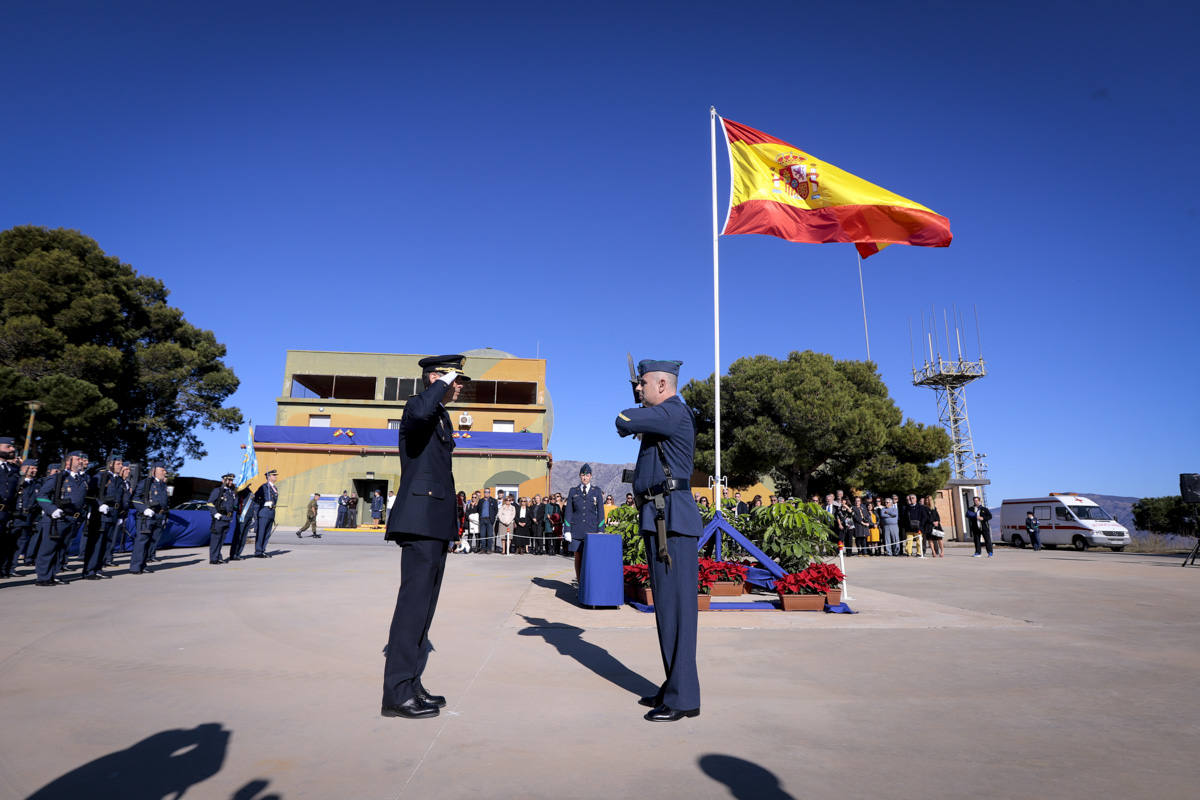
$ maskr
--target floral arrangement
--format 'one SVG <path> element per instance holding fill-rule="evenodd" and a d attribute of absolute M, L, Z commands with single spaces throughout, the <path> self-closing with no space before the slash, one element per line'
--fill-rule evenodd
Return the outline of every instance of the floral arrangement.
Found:
<path fill-rule="evenodd" d="M 702 558 L 698 561 L 701 573 L 706 571 L 716 582 L 727 582 L 744 583 L 747 577 L 748 569 L 746 565 L 740 563 L 719 561 Z"/>
<path fill-rule="evenodd" d="M 631 587 L 640 588 L 646 588 L 650 587 L 649 568 L 646 564 L 633 564 L 623 566 L 623 576 L 624 584 Z"/>
<path fill-rule="evenodd" d="M 711 593 L 712 586 L 720 579 L 714 572 L 710 566 L 706 566 L 706 562 L 710 565 L 716 562 L 701 558 L 698 571 L 698 594 L 707 595 Z"/>
<path fill-rule="evenodd" d="M 840 587 L 844 579 L 844 575 L 837 565 L 829 562 L 815 562 L 807 567 L 803 572 L 810 573 L 813 577 L 814 581 L 822 582 L 826 589 L 832 589 Z"/>

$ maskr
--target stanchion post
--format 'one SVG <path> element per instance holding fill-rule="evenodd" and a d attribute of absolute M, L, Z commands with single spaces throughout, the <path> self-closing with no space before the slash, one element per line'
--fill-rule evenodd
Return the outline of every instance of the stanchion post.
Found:
<path fill-rule="evenodd" d="M 842 596 L 844 600 L 851 600 L 855 599 L 849 593 L 848 586 L 848 582 L 846 578 L 846 569 L 844 557 L 844 543 L 839 542 L 838 547 L 839 566 L 842 572 L 843 576 Z"/>

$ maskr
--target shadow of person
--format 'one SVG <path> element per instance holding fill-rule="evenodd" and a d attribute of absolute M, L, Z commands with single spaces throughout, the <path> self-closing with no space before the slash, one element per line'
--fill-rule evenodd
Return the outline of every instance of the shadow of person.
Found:
<path fill-rule="evenodd" d="M 265 791 L 269 784 L 268 780 L 259 778 L 249 782 L 232 795 L 231 800 L 282 800 L 281 796 L 274 793 L 262 795 L 257 795 L 261 791 Z"/>
<path fill-rule="evenodd" d="M 658 693 L 659 687 L 627 667 L 603 648 L 582 639 L 583 629 L 565 624 L 552 623 L 544 619 L 521 615 L 530 626 L 519 631 L 518 636 L 539 636 L 557 649 L 560 654 L 571 657 L 590 670 L 623 689 L 639 697 Z"/>
<path fill-rule="evenodd" d="M 109 754 L 76 768 L 54 780 L 29 796 L 28 800 L 64 800 L 87 797 L 91 800 L 160 800 L 165 797 L 182 798 L 188 788 L 217 774 L 223 765 L 231 733 L 218 723 L 203 723 L 192 729 L 173 729 L 154 734 L 124 750 Z"/>
<path fill-rule="evenodd" d="M 707 776 L 726 785 L 729 789 L 731 795 L 739 800 L 796 800 L 793 796 L 783 789 L 776 775 L 758 764 L 734 756 L 715 754 L 705 754 L 698 759 L 698 765 Z"/>
<path fill-rule="evenodd" d="M 534 577 L 531 582 L 542 588 L 553 589 L 555 592 L 555 598 L 578 606 L 578 591 L 568 583 L 561 581 L 538 577 Z"/>

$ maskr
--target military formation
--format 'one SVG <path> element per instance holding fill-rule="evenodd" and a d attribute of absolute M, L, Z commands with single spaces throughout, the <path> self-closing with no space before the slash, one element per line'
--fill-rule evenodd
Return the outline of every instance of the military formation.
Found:
<path fill-rule="evenodd" d="M 150 575 L 167 522 L 170 498 L 165 464 L 151 463 L 141 477 L 119 456 L 111 456 L 100 469 L 92 469 L 86 453 L 72 450 L 60 464 L 51 464 L 45 476 L 39 476 L 37 461 L 19 458 L 12 437 L 0 437 L 0 578 L 18 577 L 18 567 L 34 567 L 36 586 L 62 586 L 72 582 L 59 576 L 77 566 L 81 580 L 102 580 L 112 577 L 107 568 L 116 568 L 116 553 L 129 550 L 128 574 Z M 243 516 L 239 514 L 240 503 L 232 472 L 210 493 L 206 507 L 211 513 L 209 564 L 240 560 L 250 530 L 255 531 L 255 557 L 271 558 L 267 547 L 274 524 L 278 474 L 271 469 Z M 227 558 L 222 558 L 222 546 L 230 531 L 232 535 Z M 69 550 L 78 543 L 77 564 L 71 565 Z"/>

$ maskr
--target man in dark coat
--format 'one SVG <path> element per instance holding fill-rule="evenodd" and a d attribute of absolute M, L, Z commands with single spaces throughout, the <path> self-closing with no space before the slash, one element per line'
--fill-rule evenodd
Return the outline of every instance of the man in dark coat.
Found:
<path fill-rule="evenodd" d="M 5 573 L 9 577 L 14 576 L 18 560 L 27 565 L 34 560 L 36 553 L 34 533 L 39 511 L 36 497 L 41 484 L 37 479 L 37 462 L 32 459 L 27 459 L 21 463 L 21 477 L 16 488 L 14 509 L 10 533 L 14 537 L 15 548 Z"/>
<path fill-rule="evenodd" d="M 256 537 L 254 558 L 268 558 L 272 555 L 266 550 L 270 535 L 274 527 L 276 505 L 278 501 L 279 492 L 276 487 L 277 471 L 272 469 L 265 474 L 266 480 L 255 492 L 254 499 L 257 510 L 256 523 Z"/>
<path fill-rule="evenodd" d="M 986 545 L 988 558 L 993 557 L 993 542 L 990 531 L 990 521 L 992 517 L 990 510 L 982 504 L 981 496 L 976 495 L 973 500 L 973 505 L 966 512 L 969 529 L 972 535 L 975 549 L 973 557 L 981 557 L 981 545 Z"/>
<path fill-rule="evenodd" d="M 86 517 L 89 480 L 86 472 L 87 458 L 81 451 L 74 451 L 67 455 L 62 472 L 48 476 L 42 484 L 37 499 L 42 511 L 42 517 L 40 521 L 41 539 L 37 557 L 37 574 L 36 585 L 41 586 L 51 586 L 64 584 L 56 577 L 60 567 L 61 558 L 69 543 L 77 534 Z"/>
<path fill-rule="evenodd" d="M 123 491 L 123 483 L 120 476 L 124 460 L 119 456 L 110 456 L 104 469 L 91 478 L 91 490 L 90 513 L 80 554 L 83 564 L 83 579 L 96 580 L 110 577 L 100 570 L 105 563 L 110 539 L 114 534 L 113 528 L 122 521 L 119 514 Z"/>
<path fill-rule="evenodd" d="M 14 555 L 17 549 L 17 532 L 13 525 L 22 480 L 20 460 L 16 452 L 14 440 L 10 437 L 0 437 L 0 577 L 11 577 L 11 566 L 15 560 Z"/>
<path fill-rule="evenodd" d="M 923 532 L 926 526 L 930 521 L 930 511 L 919 502 L 915 494 L 908 494 L 904 518 L 908 527 L 902 533 L 906 537 L 905 550 L 908 555 L 913 556 L 923 557 Z"/>
<path fill-rule="evenodd" d="M 492 497 L 490 488 L 485 488 L 484 493 L 477 506 L 479 521 L 479 529 L 475 553 L 491 553 L 494 548 L 495 520 L 498 513 L 498 501 Z"/>
<path fill-rule="evenodd" d="M 136 524 L 137 532 L 134 540 L 129 567 L 130 574 L 144 574 L 152 571 L 145 566 L 153 557 L 155 545 L 167 520 L 169 497 L 166 480 L 166 467 L 160 463 L 151 463 L 149 467 L 149 473 L 139 486 L 133 497 L 133 506 L 136 512 Z"/>
<path fill-rule="evenodd" d="M 225 563 L 221 557 L 221 548 L 232 523 L 236 523 L 238 502 L 233 473 L 226 473 L 222 478 L 222 484 L 212 490 L 208 499 L 208 504 L 211 509 L 209 563 L 216 565 Z"/>
<path fill-rule="evenodd" d="M 585 463 L 579 470 L 580 484 L 571 488 L 565 501 L 564 516 L 564 538 L 568 543 L 569 552 L 574 553 L 574 561 L 576 581 L 580 578 L 584 539 L 585 534 L 598 533 L 604 526 L 604 494 L 602 489 L 591 484 L 592 472 L 590 465 Z"/>
<path fill-rule="evenodd" d="M 421 360 L 423 391 L 406 402 L 398 434 L 401 463 L 401 478 L 396 500 L 388 517 L 385 539 L 396 542 L 402 549 L 400 583 L 386 651 L 381 714 L 386 717 L 423 718 L 437 716 L 446 698 L 428 693 L 421 681 L 430 648 L 427 635 L 435 612 L 449 546 L 457 537 L 457 499 L 452 469 L 453 431 L 445 405 L 456 400 L 467 377 L 460 374 L 464 359 L 462 355 L 433 356 Z"/>
<path fill-rule="evenodd" d="M 656 695 L 639 699 L 639 703 L 652 708 L 644 717 L 651 721 L 672 721 L 700 715 L 700 690 L 696 663 L 698 570 L 697 542 L 704 525 L 688 484 L 693 471 L 695 430 L 693 414 L 677 394 L 679 361 L 643 360 L 638 367 L 639 378 L 635 390 L 643 405 L 621 411 L 615 422 L 619 435 L 641 434 L 641 444 L 635 468 L 633 487 L 640 510 L 640 525 L 649 564 L 659 642 L 666 678 Z M 666 533 L 668 558 L 660 557 L 656 534 L 660 514 Z M 658 512 L 654 497 L 663 496 L 663 510 Z"/>

